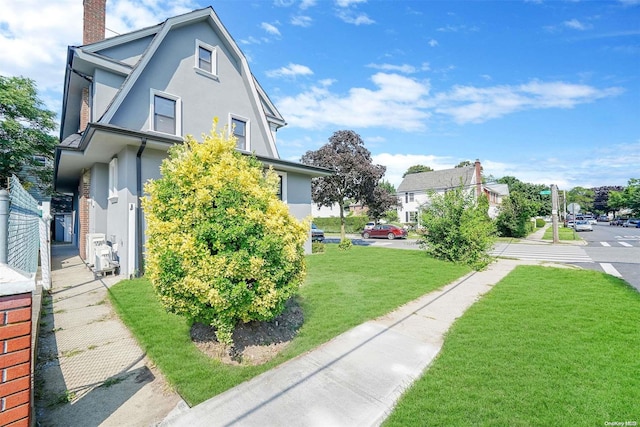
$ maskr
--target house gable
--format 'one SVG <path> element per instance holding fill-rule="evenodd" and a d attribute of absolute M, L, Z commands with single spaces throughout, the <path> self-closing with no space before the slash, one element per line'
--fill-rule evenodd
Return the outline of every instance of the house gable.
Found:
<path fill-rule="evenodd" d="M 250 73 L 247 60 L 228 33 L 211 7 L 166 20 L 137 65 L 127 79 L 100 122 L 143 130 L 148 127 L 149 123 L 140 121 L 149 117 L 130 117 L 132 111 L 149 111 L 149 106 L 141 107 L 149 98 L 142 93 L 155 85 L 155 89 L 181 96 L 178 92 L 183 91 L 187 97 L 194 98 L 199 102 L 183 102 L 197 114 L 191 115 L 185 110 L 182 117 L 193 117 L 192 122 L 183 124 L 184 135 L 191 133 L 198 138 L 204 130 L 209 131 L 213 117 L 218 117 L 221 125 L 229 124 L 231 120 L 226 111 L 248 118 L 252 139 L 258 143 L 249 148 L 261 155 L 277 157 L 275 142 L 275 128 L 267 120 L 264 105 L 270 105 L 268 98 L 260 96 L 255 79 Z M 205 76 L 196 76 L 193 69 L 195 50 L 194 40 L 199 40 L 220 50 L 218 58 L 219 76 L 204 83 Z M 214 103 L 218 98 L 232 103 L 222 108 Z M 202 117 L 203 105 L 209 117 Z M 234 97 L 227 97 L 226 93 L 234 93 Z M 221 111 L 219 115 L 214 112 L 217 107 Z M 246 93 L 246 98 L 242 99 L 241 93 Z M 201 96 L 206 92 L 208 100 Z M 280 116 L 276 120 L 285 123 Z M 185 81 L 187 73 L 192 76 Z M 277 112 L 274 107 L 269 113 Z M 133 120 L 137 123 L 126 123 Z"/>

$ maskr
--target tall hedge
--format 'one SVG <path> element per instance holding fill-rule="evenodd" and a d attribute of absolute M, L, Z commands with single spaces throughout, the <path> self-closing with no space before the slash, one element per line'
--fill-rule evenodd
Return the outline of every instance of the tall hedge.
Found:
<path fill-rule="evenodd" d="M 282 312 L 286 301 L 297 291 L 305 275 L 304 251 L 303 245 L 308 237 L 309 224 L 301 223 L 291 216 L 286 205 L 275 195 L 279 177 L 253 157 L 244 156 L 235 150 L 235 139 L 226 137 L 226 130 L 218 133 L 215 129 L 200 143 L 189 136 L 183 145 L 174 146 L 161 167 L 162 178 L 146 183 L 145 190 L 149 195 L 143 202 L 147 223 L 147 256 L 146 272 L 165 308 L 169 311 L 215 327 L 218 341 L 232 345 L 232 334 L 236 324 L 253 320 L 270 320 Z"/>

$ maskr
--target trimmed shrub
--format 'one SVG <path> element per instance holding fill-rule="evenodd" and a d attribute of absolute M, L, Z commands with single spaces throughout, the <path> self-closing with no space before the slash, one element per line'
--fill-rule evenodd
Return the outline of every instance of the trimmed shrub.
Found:
<path fill-rule="evenodd" d="M 288 299 L 296 293 L 305 275 L 303 243 L 308 239 L 309 224 L 301 223 L 291 216 L 287 207 L 276 195 L 278 178 L 272 170 L 265 171 L 263 165 L 254 157 L 244 156 L 235 150 L 235 139 L 226 137 L 226 130 L 217 133 L 215 127 L 201 144 L 189 136 L 184 144 L 173 146 L 161 167 L 162 178 L 147 183 L 145 189 L 149 196 L 143 200 L 147 223 L 147 256 L 146 273 L 153 284 L 161 302 L 168 311 L 214 327 L 219 341 L 231 345 L 233 331 L 237 322 L 271 320 L 282 312 Z"/>
<path fill-rule="evenodd" d="M 345 238 L 346 239 L 342 239 L 338 245 L 338 249 L 341 250 L 345 251 L 350 250 L 352 246 L 352 242 L 351 239 Z"/>
<path fill-rule="evenodd" d="M 536 218 L 536 220 L 535 224 L 536 228 L 541 228 L 545 226 L 546 224 L 545 220 L 541 218 Z"/>
<path fill-rule="evenodd" d="M 312 253 L 324 253 L 325 251 L 325 246 L 323 242 L 312 242 Z"/>

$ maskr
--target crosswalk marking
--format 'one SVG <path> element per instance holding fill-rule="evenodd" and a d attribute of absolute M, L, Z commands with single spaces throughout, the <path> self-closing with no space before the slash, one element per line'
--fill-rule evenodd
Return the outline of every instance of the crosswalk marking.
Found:
<path fill-rule="evenodd" d="M 625 242 L 620 242 L 619 241 L 620 245 L 627 247 L 632 247 L 634 246 L 630 244 Z"/>
<path fill-rule="evenodd" d="M 610 247 L 611 245 L 607 242 L 600 242 L 602 246 L 606 247 Z"/>
<path fill-rule="evenodd" d="M 608 263 L 600 263 L 600 265 L 604 271 L 606 273 L 617 277 L 622 278 L 622 276 L 612 264 Z"/>
<path fill-rule="evenodd" d="M 493 256 L 540 261 L 547 261 L 563 263 L 589 263 L 593 262 L 582 247 L 575 246 L 553 245 L 515 244 L 510 244 L 502 243 L 496 245 L 491 253 Z"/>

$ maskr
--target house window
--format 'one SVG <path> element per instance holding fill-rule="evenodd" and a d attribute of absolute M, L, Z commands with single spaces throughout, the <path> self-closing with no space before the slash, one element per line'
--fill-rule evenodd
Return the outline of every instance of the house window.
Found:
<path fill-rule="evenodd" d="M 414 193 L 405 193 L 405 203 L 414 202 Z"/>
<path fill-rule="evenodd" d="M 409 222 L 417 222 L 417 211 L 412 211 L 408 212 L 409 216 Z"/>
<path fill-rule="evenodd" d="M 196 40 L 195 51 L 195 69 L 202 74 L 211 77 L 217 76 L 217 49 L 210 45 L 199 40 Z"/>
<path fill-rule="evenodd" d="M 277 195 L 280 200 L 284 202 L 288 201 L 287 200 L 287 174 L 284 172 L 276 172 L 278 176 L 279 180 L 277 191 Z"/>
<path fill-rule="evenodd" d="M 109 163 L 109 183 L 108 181 L 109 189 L 109 193 L 108 198 L 110 202 L 115 203 L 118 198 L 118 188 L 117 190 L 118 182 L 118 160 L 115 156 Z"/>
<path fill-rule="evenodd" d="M 151 115 L 150 119 L 151 125 L 151 130 L 173 135 L 181 135 L 181 103 L 178 97 L 151 89 Z"/>
<path fill-rule="evenodd" d="M 230 128 L 233 135 L 236 139 L 236 149 L 244 151 L 250 151 L 249 136 L 249 124 L 247 119 L 236 116 L 230 116 Z"/>

